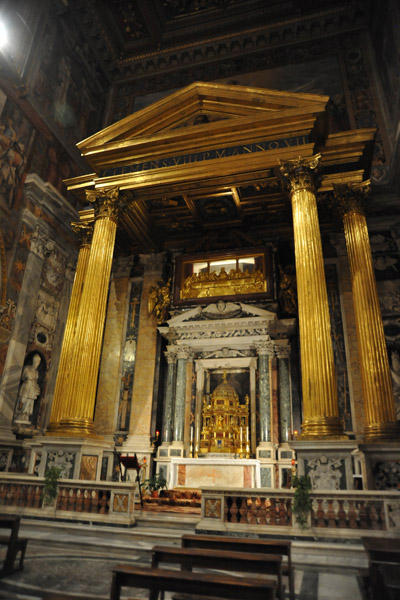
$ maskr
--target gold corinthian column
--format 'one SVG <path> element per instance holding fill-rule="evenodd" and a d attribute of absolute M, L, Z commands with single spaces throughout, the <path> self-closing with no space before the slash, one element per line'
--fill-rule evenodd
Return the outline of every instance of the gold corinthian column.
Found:
<path fill-rule="evenodd" d="M 87 200 L 95 206 L 95 218 L 92 242 L 79 309 L 74 340 L 74 349 L 65 383 L 68 393 L 65 405 L 66 412 L 60 420 L 58 435 L 77 437 L 90 437 L 95 436 L 93 418 L 96 390 L 107 299 L 119 210 L 121 206 L 117 187 L 106 190 L 87 191 Z"/>
<path fill-rule="evenodd" d="M 73 285 L 61 352 L 54 395 L 51 412 L 50 421 L 47 431 L 47 435 L 58 435 L 60 427 L 60 420 L 68 414 L 68 395 L 69 387 L 66 383 L 69 378 L 69 371 L 74 351 L 74 339 L 80 302 L 89 259 L 91 242 L 93 231 L 93 221 L 89 222 L 83 221 L 71 223 L 73 230 L 77 233 L 81 235 L 81 244 L 79 252 L 76 271 Z"/>
<path fill-rule="evenodd" d="M 303 416 L 301 439 L 344 439 L 343 432 L 338 410 L 337 389 L 330 324 L 328 301 L 315 191 L 316 187 L 316 174 L 319 164 L 320 154 L 311 158 L 292 160 L 281 164 L 280 171 L 283 183 L 290 193 L 292 204 L 299 319 L 302 380 Z"/>
<path fill-rule="evenodd" d="M 365 431 L 365 441 L 373 441 L 394 440 L 399 434 L 387 350 L 373 266 L 367 226 L 362 204 L 370 189 L 370 181 L 357 184 L 334 185 L 335 205 L 343 220 L 346 243 L 350 266 L 357 337 L 366 420 Z"/>

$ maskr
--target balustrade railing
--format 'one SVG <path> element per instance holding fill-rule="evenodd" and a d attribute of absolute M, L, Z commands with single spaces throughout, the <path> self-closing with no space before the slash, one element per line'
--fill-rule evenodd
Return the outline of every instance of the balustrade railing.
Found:
<path fill-rule="evenodd" d="M 7 474 L 0 475 L 0 512 L 19 512 L 28 516 L 40 514 L 47 515 L 51 512 L 56 517 L 65 516 L 76 519 L 120 522 L 133 524 L 134 520 L 134 504 L 137 485 L 131 482 L 126 483 L 95 481 L 78 481 L 60 480 L 58 487 L 58 493 L 53 506 L 49 507 L 43 504 L 44 479 L 37 477 Z"/>
<path fill-rule="evenodd" d="M 293 512 L 293 504 L 294 490 L 270 490 L 264 489 L 232 490 L 211 488 L 202 490 L 202 518 L 197 527 L 197 531 L 239 531 L 244 528 L 257 534 L 278 532 L 284 530 L 292 534 L 301 532 L 326 537 L 336 530 L 341 530 L 340 537 L 354 537 L 375 531 L 393 534 L 400 533 L 399 520 L 396 515 L 400 513 L 400 494 L 395 492 L 353 491 L 344 490 L 342 491 L 312 492 L 310 496 L 312 504 L 308 525 L 303 531 L 300 527 Z"/>

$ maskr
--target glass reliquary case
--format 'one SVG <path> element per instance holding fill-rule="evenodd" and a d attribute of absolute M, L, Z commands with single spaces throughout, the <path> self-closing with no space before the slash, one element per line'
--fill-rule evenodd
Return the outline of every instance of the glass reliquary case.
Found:
<path fill-rule="evenodd" d="M 249 299 L 262 297 L 273 298 L 272 258 L 270 248 L 263 248 L 262 250 L 258 250 L 185 256 L 181 256 L 176 259 L 176 272 L 174 298 L 174 304 L 187 304 L 202 303 L 206 300 L 222 298 L 226 300 L 233 300 L 240 296 L 245 296 Z"/>

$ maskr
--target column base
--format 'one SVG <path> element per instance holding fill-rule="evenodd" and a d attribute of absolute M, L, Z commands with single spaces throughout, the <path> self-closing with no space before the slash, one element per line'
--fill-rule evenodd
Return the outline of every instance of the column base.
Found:
<path fill-rule="evenodd" d="M 342 490 L 347 489 L 351 490 L 355 488 L 353 475 L 352 456 L 352 452 L 358 448 L 358 444 L 354 442 L 329 440 L 323 441 L 312 440 L 312 442 L 303 441 L 290 441 L 288 446 L 297 452 L 298 475 L 308 475 L 311 480 L 313 490 Z"/>
<path fill-rule="evenodd" d="M 111 480 L 114 460 L 113 447 L 113 442 L 105 442 L 101 440 L 89 439 L 82 437 L 65 437 L 60 435 L 58 439 L 54 433 L 52 436 L 39 436 L 24 443 L 32 449 L 29 470 L 29 474 L 36 474 L 40 477 L 44 476 L 47 469 L 52 466 L 61 467 L 61 479 L 73 479 L 93 481 L 104 480 Z"/>
<path fill-rule="evenodd" d="M 366 489 L 373 490 L 397 491 L 400 484 L 400 450 L 398 442 L 388 442 L 379 444 L 376 439 L 372 444 L 360 444 L 359 447 L 365 462 L 366 480 Z"/>
<path fill-rule="evenodd" d="M 372 443 L 376 442 L 378 443 L 388 441 L 398 441 L 400 436 L 400 422 L 391 422 L 389 423 L 383 423 L 367 425 L 364 431 L 364 438 L 366 443 Z"/>
<path fill-rule="evenodd" d="M 302 424 L 302 429 L 301 434 L 297 436 L 297 440 L 305 441 L 310 440 L 347 440 L 348 436 L 344 434 L 342 424 L 339 417 L 317 417 L 304 421 Z"/>
<path fill-rule="evenodd" d="M 73 438 L 82 437 L 94 439 L 102 439 L 102 437 L 95 433 L 93 419 L 63 419 L 57 423 L 50 423 L 46 432 L 46 436 L 70 437 Z"/>

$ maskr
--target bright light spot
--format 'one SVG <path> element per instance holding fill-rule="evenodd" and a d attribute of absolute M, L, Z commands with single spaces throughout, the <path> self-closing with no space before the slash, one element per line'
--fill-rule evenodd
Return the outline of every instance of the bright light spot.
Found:
<path fill-rule="evenodd" d="M 5 27 L 3 23 L 1 21 L 0 23 L 0 48 L 4 47 L 7 43 L 7 32 Z"/>

